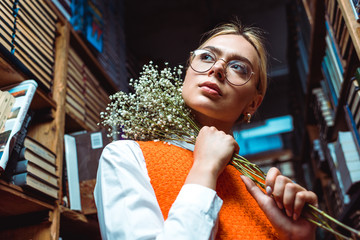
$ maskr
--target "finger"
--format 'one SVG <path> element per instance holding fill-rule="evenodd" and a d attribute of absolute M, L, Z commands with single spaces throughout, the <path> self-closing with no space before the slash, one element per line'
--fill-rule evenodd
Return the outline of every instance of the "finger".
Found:
<path fill-rule="evenodd" d="M 286 184 L 291 182 L 292 181 L 288 178 L 282 175 L 280 175 L 276 177 L 276 178 L 274 186 L 273 193 L 274 198 L 277 204 L 280 209 L 283 209 L 283 199 L 284 195 L 285 187 Z"/>
<path fill-rule="evenodd" d="M 285 188 L 283 198 L 283 203 L 286 213 L 288 217 L 292 217 L 293 216 L 293 212 L 294 204 L 297 192 L 297 186 L 293 183 L 287 183 L 285 186 Z"/>
<path fill-rule="evenodd" d="M 305 204 L 305 203 L 309 203 L 315 206 L 317 206 L 317 195 L 314 193 L 310 191 L 299 191 L 301 192 L 297 192 L 296 195 L 294 203 L 294 207 L 293 218 L 295 220 L 297 220 L 301 214 L 302 211 Z"/>
<path fill-rule="evenodd" d="M 248 191 L 252 196 L 258 203 L 260 206 L 262 201 L 262 200 L 264 196 L 266 196 L 260 189 L 260 188 L 256 186 L 256 185 L 249 177 L 242 175 L 240 176 L 246 187 Z"/>
<path fill-rule="evenodd" d="M 282 213 L 282 211 L 276 207 L 276 203 L 273 199 L 262 192 L 251 179 L 241 174 L 241 178 L 245 185 L 247 189 L 247 190 L 250 194 L 255 199 L 259 206 L 273 225 L 277 228 L 281 228 L 281 227 L 284 223 L 288 221 L 288 217 Z"/>
<path fill-rule="evenodd" d="M 278 168 L 273 167 L 268 171 L 265 182 L 266 187 L 266 191 L 269 196 L 273 193 L 276 177 L 282 174 L 281 173 Z"/>

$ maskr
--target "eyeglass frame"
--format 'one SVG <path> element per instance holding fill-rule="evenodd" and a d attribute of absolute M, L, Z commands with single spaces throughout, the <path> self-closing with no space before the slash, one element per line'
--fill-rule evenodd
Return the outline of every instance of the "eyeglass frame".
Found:
<path fill-rule="evenodd" d="M 227 70 L 228 64 L 232 61 L 226 61 L 222 58 L 218 58 L 216 54 L 209 50 L 205 49 L 197 49 L 195 50 L 190 52 L 191 57 L 190 57 L 189 61 L 189 65 L 195 72 L 202 73 L 208 72 L 219 60 L 222 60 L 226 65 L 224 69 L 225 69 L 225 78 L 228 83 L 234 86 L 242 86 L 249 82 L 251 79 L 253 75 L 255 75 L 256 74 L 252 71 L 252 67 L 250 65 L 251 72 L 248 80 L 245 82 L 241 84 L 235 84 L 228 80 L 227 75 Z M 194 69 L 191 63 L 192 63 L 194 52 L 199 50 L 201 50 L 206 51 L 210 53 L 215 56 L 215 60 L 212 66 L 208 69 L 204 71 L 199 71 Z"/>

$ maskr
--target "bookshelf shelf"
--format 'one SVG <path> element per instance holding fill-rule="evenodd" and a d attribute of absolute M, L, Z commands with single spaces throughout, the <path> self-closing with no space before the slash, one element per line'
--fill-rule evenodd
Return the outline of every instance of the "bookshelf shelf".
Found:
<path fill-rule="evenodd" d="M 297 15 L 296 25 L 300 27 L 304 20 L 311 22 L 312 26 L 308 65 L 309 69 L 307 77 L 305 96 L 305 119 L 304 126 L 307 132 L 303 136 L 302 160 L 309 188 L 316 192 L 320 198 L 320 204 L 329 214 L 350 226 L 359 229 L 360 211 L 360 199 L 359 180 L 355 170 L 360 167 L 359 156 L 360 156 L 359 115 L 356 121 L 354 115 L 358 113 L 359 106 L 353 101 L 359 90 L 355 86 L 354 82 L 360 79 L 360 24 L 356 19 L 349 0 L 318 0 L 312 1 L 302 0 L 296 2 L 297 6 L 302 5 L 304 11 Z M 332 236 L 325 236 L 326 240 Z M 352 86 L 353 92 L 349 91 Z M 350 153 L 355 155 L 349 157 Z M 355 164 L 350 166 L 350 162 Z"/>
<path fill-rule="evenodd" d="M 36 191 L 10 184 L 5 178 L 0 178 L 0 222 L 8 222 L 0 227 L 0 239 L 57 239 L 61 236 L 65 239 L 101 239 L 96 214 L 85 215 L 62 206 L 63 185 L 64 134 L 82 130 L 91 131 L 98 130 L 98 115 L 108 100 L 107 96 L 117 91 L 116 86 L 97 58 L 97 55 L 80 34 L 76 32 L 50 0 L 30 3 L 25 2 L 20 6 L 27 9 L 32 8 L 38 15 L 30 16 L 31 12 L 26 16 L 21 16 L 21 9 L 19 18 L 24 17 L 45 20 L 46 17 L 55 21 L 39 21 L 39 29 L 27 22 L 29 28 L 37 31 L 41 28 L 48 28 L 44 32 L 45 36 L 36 36 L 32 37 L 19 35 L 19 39 L 34 44 L 27 46 L 27 50 L 32 50 L 42 44 L 35 45 L 35 39 L 42 41 L 41 37 L 52 37 L 49 62 L 53 65 L 48 69 L 52 74 L 49 80 L 49 86 L 45 86 L 47 82 L 42 81 L 45 77 L 38 73 L 34 74 L 34 70 L 48 66 L 46 62 L 33 62 L 27 65 L 9 51 L 9 43 L 0 37 L 0 87 L 4 87 L 12 84 L 19 83 L 27 79 L 35 79 L 39 85 L 29 108 L 36 115 L 27 130 L 27 136 L 38 142 L 56 155 L 54 173 L 59 181 L 58 199 L 54 200 Z M 71 79 L 83 83 L 88 88 L 74 94 L 74 87 L 70 81 L 69 73 L 74 73 L 75 65 L 73 51 L 83 63 L 80 74 L 75 72 L 77 79 Z M 69 97 L 76 101 L 83 100 L 78 110 L 86 113 L 84 118 L 77 116 L 69 106 Z M 10 16 L 13 9 L 2 3 L 2 12 Z M 42 61 L 44 56 L 34 53 Z M 26 46 L 16 45 L 20 49 Z M 4 21 L 0 18 L 0 25 Z M 42 10 L 44 15 L 39 14 Z"/>
<path fill-rule="evenodd" d="M 54 203 L 50 201 L 39 200 L 39 197 L 30 196 L 28 192 L 25 192 L 22 188 L 6 182 L 6 181 L 0 179 L 0 193 L 1 197 L 0 204 L 0 217 L 2 218 L 8 216 L 20 215 L 34 212 L 38 212 L 48 210 L 54 210 Z"/>

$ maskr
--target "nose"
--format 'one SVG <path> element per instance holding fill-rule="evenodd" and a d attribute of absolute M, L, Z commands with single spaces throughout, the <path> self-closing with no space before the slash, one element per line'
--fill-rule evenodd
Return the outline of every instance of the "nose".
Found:
<path fill-rule="evenodd" d="M 225 77 L 226 73 L 225 66 L 226 63 L 224 59 L 219 59 L 212 67 L 208 72 L 208 76 L 216 75 L 215 76 L 215 77 L 222 81 L 224 81 L 226 76 Z"/>

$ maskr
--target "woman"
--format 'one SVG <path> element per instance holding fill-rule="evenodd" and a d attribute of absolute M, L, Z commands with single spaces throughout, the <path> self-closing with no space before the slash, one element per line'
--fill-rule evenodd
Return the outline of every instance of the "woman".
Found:
<path fill-rule="evenodd" d="M 227 166 L 233 154 L 239 151 L 239 146 L 231 135 L 232 126 L 239 121 L 248 121 L 261 103 L 266 89 L 266 56 L 264 47 L 256 30 L 244 27 L 239 24 L 225 24 L 208 33 L 208 37 L 198 49 L 191 53 L 190 66 L 187 70 L 183 87 L 183 97 L 186 104 L 193 110 L 196 120 L 203 126 L 197 138 L 195 146 L 178 146 L 152 142 L 116 141 L 105 148 L 100 160 L 95 195 L 101 232 L 104 239 L 260 239 L 315 239 L 315 227 L 300 216 L 305 203 L 317 204 L 317 198 L 315 194 L 294 183 L 275 168 L 268 170 L 266 181 L 266 193 L 262 192 L 249 178 L 242 176 L 232 166 Z"/>

